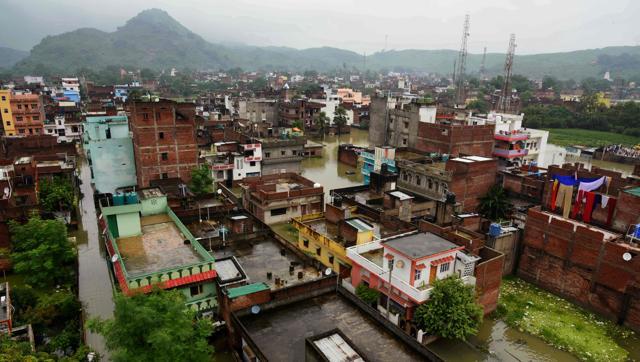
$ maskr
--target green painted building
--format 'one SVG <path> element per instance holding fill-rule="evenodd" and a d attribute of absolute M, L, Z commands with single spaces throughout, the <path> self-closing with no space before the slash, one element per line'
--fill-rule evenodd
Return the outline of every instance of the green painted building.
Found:
<path fill-rule="evenodd" d="M 116 278 L 123 293 L 129 295 L 138 292 L 149 292 L 156 286 L 165 289 L 178 289 L 185 295 L 187 305 L 201 313 L 211 312 L 217 309 L 216 288 L 215 280 L 216 274 L 214 258 L 194 237 L 168 206 L 166 196 L 157 188 L 150 188 L 127 194 L 124 200 L 113 207 L 113 202 L 108 205 L 101 203 L 100 224 L 106 237 L 106 243 Z"/>
<path fill-rule="evenodd" d="M 131 186 L 135 186 L 137 182 L 132 140 L 129 131 L 127 116 L 100 116 L 98 117 L 87 117 L 84 129 L 83 138 L 84 148 L 90 165 L 92 181 L 98 193 L 114 193 L 117 188 Z"/>

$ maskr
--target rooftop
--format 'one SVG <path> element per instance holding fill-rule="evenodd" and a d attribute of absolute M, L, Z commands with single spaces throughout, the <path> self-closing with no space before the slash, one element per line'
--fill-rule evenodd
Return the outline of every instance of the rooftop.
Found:
<path fill-rule="evenodd" d="M 383 238 L 387 235 L 395 232 L 386 228 L 381 224 L 363 215 L 353 213 L 349 219 L 345 221 L 359 231 L 363 231 L 372 230 L 375 238 Z M 325 236 L 331 240 L 338 241 L 338 236 L 339 232 L 338 225 L 329 221 L 324 217 L 320 217 L 312 220 L 304 221 L 302 223 L 320 234 Z"/>
<path fill-rule="evenodd" d="M 449 250 L 461 248 L 459 246 L 437 235 L 428 232 L 426 233 L 419 233 L 384 241 L 383 244 L 411 258 L 416 259 L 425 257 Z"/>
<path fill-rule="evenodd" d="M 279 287 L 293 285 L 306 282 L 321 277 L 321 272 L 317 269 L 311 266 L 306 265 L 304 261 L 286 249 L 271 238 L 267 238 L 257 242 L 246 241 L 232 244 L 226 248 L 214 252 L 214 256 L 216 260 L 231 256 L 234 256 L 246 274 L 247 278 L 250 283 L 258 283 L 262 282 L 268 285 L 272 289 L 278 288 L 275 283 L 277 277 L 284 284 Z M 290 266 L 294 267 L 293 273 L 290 272 Z M 302 272 L 300 280 L 298 273 Z M 266 274 L 270 272 L 271 278 Z"/>
<path fill-rule="evenodd" d="M 205 260 L 188 244 L 185 244 L 186 237 L 167 214 L 160 214 L 141 217 L 142 234 L 138 236 L 126 237 L 117 239 L 117 245 L 128 275 L 132 277 L 158 271 L 201 262 Z"/>
<path fill-rule="evenodd" d="M 265 311 L 257 315 L 249 315 L 242 318 L 242 322 L 252 339 L 268 360 L 276 361 L 305 361 L 305 338 L 320 335 L 338 327 L 348 339 L 372 361 L 416 361 L 424 359 L 399 340 L 378 325 L 374 321 L 337 294 L 327 294 L 289 305 L 285 308 Z"/>

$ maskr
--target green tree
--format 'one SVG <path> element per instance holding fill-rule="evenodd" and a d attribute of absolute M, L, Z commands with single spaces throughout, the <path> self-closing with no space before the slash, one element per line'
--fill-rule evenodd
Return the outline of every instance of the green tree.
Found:
<path fill-rule="evenodd" d="M 446 338 L 464 340 L 469 336 L 477 333 L 480 324 L 482 320 L 483 312 L 482 307 L 476 302 L 474 287 L 470 285 L 465 285 L 460 278 L 455 276 L 435 281 L 428 301 L 417 308 L 414 319 L 420 328 L 431 334 Z"/>
<path fill-rule="evenodd" d="M 40 205 L 47 211 L 51 212 L 67 210 L 71 210 L 74 204 L 74 190 L 69 179 L 61 177 L 54 177 L 52 181 L 45 178 L 39 181 L 38 186 Z"/>
<path fill-rule="evenodd" d="M 342 129 L 347 123 L 347 114 L 346 109 L 342 108 L 344 107 L 339 106 L 336 110 L 335 112 L 333 121 L 337 128 L 338 136 L 342 135 L 341 134 Z"/>
<path fill-rule="evenodd" d="M 324 140 L 325 129 L 326 131 L 327 124 L 329 124 L 329 119 L 324 111 L 320 111 L 316 117 L 315 124 L 318 131 L 322 134 Z"/>
<path fill-rule="evenodd" d="M 477 99 L 477 100 L 472 101 L 467 105 L 467 109 L 474 109 L 481 113 L 486 113 L 490 110 L 490 106 L 489 105 L 485 100 L 481 99 Z"/>
<path fill-rule="evenodd" d="M 186 306 L 184 296 L 178 291 L 165 291 L 157 289 L 147 295 L 143 294 L 137 294 L 131 297 L 127 297 L 120 294 L 115 297 L 115 305 L 114 318 L 109 320 L 92 319 L 88 323 L 90 330 L 102 334 L 105 338 L 106 346 L 111 352 L 112 361 L 211 361 L 213 352 L 213 348 L 208 345 L 207 338 L 213 331 L 210 323 L 207 319 L 196 320 L 195 312 Z"/>
<path fill-rule="evenodd" d="M 156 72 L 151 69 L 147 68 L 143 68 L 140 72 L 140 75 L 142 79 L 146 81 L 151 80 L 153 80 L 156 76 Z"/>
<path fill-rule="evenodd" d="M 213 192 L 213 180 L 209 169 L 206 165 L 202 165 L 192 170 L 191 175 L 191 179 L 190 188 L 192 192 L 198 196 Z"/>
<path fill-rule="evenodd" d="M 365 284 L 362 283 L 357 286 L 355 291 L 356 295 L 366 303 L 370 305 L 378 301 L 380 294 L 378 291 L 365 285 Z"/>
<path fill-rule="evenodd" d="M 13 247 L 11 257 L 16 272 L 25 275 L 25 281 L 35 286 L 53 286 L 57 284 L 65 284 L 73 280 L 73 264 L 75 260 L 74 248 L 68 240 L 66 227 L 62 222 L 55 220 L 43 220 L 37 216 L 33 216 L 23 225 L 11 220 L 9 225 L 12 236 Z"/>
<path fill-rule="evenodd" d="M 491 220 L 497 220 L 506 218 L 511 209 L 511 204 L 509 203 L 507 195 L 504 189 L 498 185 L 494 185 L 485 195 L 480 198 L 480 204 L 478 210 L 481 215 Z"/>

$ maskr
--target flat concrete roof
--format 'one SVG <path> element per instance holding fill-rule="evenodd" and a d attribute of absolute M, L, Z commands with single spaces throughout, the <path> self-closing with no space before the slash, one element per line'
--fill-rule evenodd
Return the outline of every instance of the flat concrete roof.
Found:
<path fill-rule="evenodd" d="M 460 247 L 459 246 L 443 238 L 432 233 L 419 233 L 384 241 L 383 244 L 392 248 L 406 255 L 415 259 L 433 255 L 445 251 Z"/>
<path fill-rule="evenodd" d="M 349 340 L 372 361 L 417 361 L 425 359 L 385 330 L 361 311 L 340 296 L 332 293 L 309 299 L 277 309 L 263 312 L 257 315 L 251 315 L 241 318 L 243 324 L 258 347 L 269 360 L 276 361 L 289 361 L 296 362 L 305 360 L 305 339 L 339 328 Z"/>
<path fill-rule="evenodd" d="M 185 237 L 167 214 L 141 217 L 142 235 L 117 239 L 117 245 L 128 275 L 133 277 L 166 269 L 176 268 L 180 266 L 198 263 L 203 261 L 202 257 L 196 252 L 190 244 L 184 244 Z"/>
<path fill-rule="evenodd" d="M 312 266 L 308 266 L 299 258 L 276 241 L 270 238 L 266 238 L 258 242 L 250 241 L 243 241 L 235 243 L 221 250 L 214 252 L 214 256 L 216 260 L 230 256 L 234 256 L 246 274 L 250 283 L 256 283 L 263 282 L 269 285 L 270 289 L 277 289 L 274 279 L 278 278 L 284 281 L 284 287 L 301 283 L 316 279 L 322 276 L 320 271 Z M 294 268 L 293 274 L 290 274 L 289 268 L 292 264 Z M 302 272 L 302 279 L 298 278 L 298 272 Z M 271 278 L 267 276 L 268 271 L 272 273 Z M 285 250 L 284 255 L 280 254 L 282 250 Z"/>

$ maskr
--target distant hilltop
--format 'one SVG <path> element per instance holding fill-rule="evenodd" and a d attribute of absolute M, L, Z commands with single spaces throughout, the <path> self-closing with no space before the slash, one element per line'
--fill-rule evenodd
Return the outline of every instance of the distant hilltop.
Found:
<path fill-rule="evenodd" d="M 141 12 L 115 31 L 110 33 L 91 28 L 84 28 L 54 36 L 47 36 L 28 53 L 8 48 L 0 48 L 0 67 L 14 66 L 16 72 L 28 73 L 36 71 L 55 73 L 66 73 L 83 68 L 102 68 L 108 66 L 116 66 L 161 69 L 180 68 L 199 69 L 224 69 L 239 67 L 248 70 L 303 70 L 364 69 L 364 56 L 352 51 L 328 47 L 304 49 L 300 50 L 286 47 L 264 47 L 237 45 L 226 45 L 210 43 L 188 29 L 162 10 L 150 9 Z M 568 52 L 515 56 L 514 72 L 534 79 L 549 75 L 561 79 L 581 80 L 590 77 L 601 78 L 608 70 L 613 78 L 640 79 L 640 46 L 619 46 Z M 366 70 L 421 71 L 443 74 L 451 73 L 457 50 L 418 50 L 405 50 L 377 52 L 366 57 Z M 488 53 L 486 59 L 487 75 L 501 75 L 505 56 L 500 53 Z M 467 71 L 471 74 L 479 72 L 482 54 L 469 54 L 467 62 Z"/>

